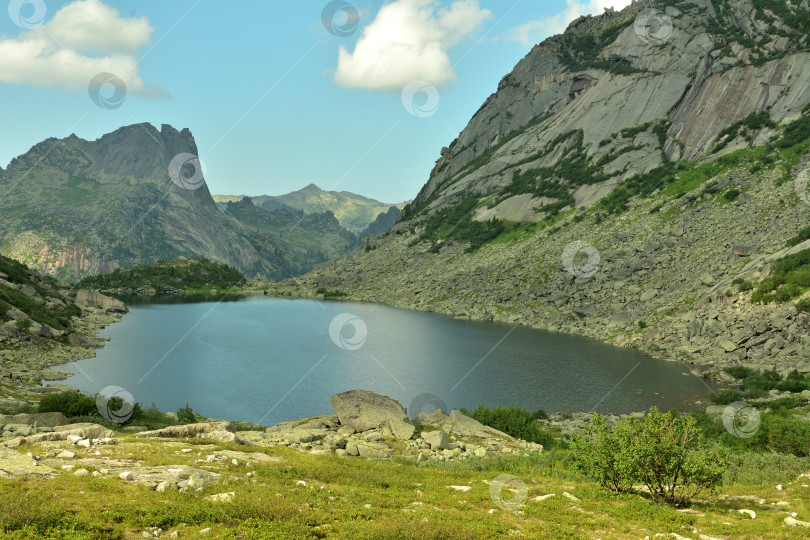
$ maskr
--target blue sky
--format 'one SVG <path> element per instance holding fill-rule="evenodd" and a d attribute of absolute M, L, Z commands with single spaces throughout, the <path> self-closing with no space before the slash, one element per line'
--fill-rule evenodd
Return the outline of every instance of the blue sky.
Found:
<path fill-rule="evenodd" d="M 550 0 L 544 1 L 446 0 L 357 0 L 334 5 L 324 0 L 231 2 L 207 0 L 192 1 L 11 0 L 8 15 L 0 11 L 0 167 L 45 138 L 73 134 L 92 140 L 123 125 L 143 122 L 189 128 L 194 134 L 212 194 L 282 194 L 314 182 L 324 189 L 352 191 L 390 203 L 412 198 L 426 181 L 441 148 L 453 140 L 506 73 L 540 40 L 563 29 L 578 13 L 600 13 L 603 6 L 626 4 L 626 0 Z M 96 105 L 87 92 L 92 73 L 111 72 L 128 85 L 122 105 L 108 109 Z M 321 19 L 326 5 L 332 6 L 332 31 L 328 32 Z M 411 101 L 402 98 L 404 88 L 422 88 Z M 111 98 L 113 87 L 104 86 L 101 97 Z"/>

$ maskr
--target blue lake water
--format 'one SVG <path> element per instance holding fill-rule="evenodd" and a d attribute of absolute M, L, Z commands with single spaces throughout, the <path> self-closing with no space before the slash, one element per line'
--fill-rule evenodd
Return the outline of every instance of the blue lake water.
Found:
<path fill-rule="evenodd" d="M 140 404 L 156 404 L 162 411 L 174 411 L 188 403 L 195 411 L 208 417 L 253 421 L 268 425 L 291 419 L 331 413 L 330 397 L 335 393 L 361 388 L 390 396 L 410 409 L 435 410 L 441 401 L 450 408 L 518 405 L 532 410 L 622 413 L 645 410 L 649 407 L 691 409 L 695 400 L 704 399 L 710 389 L 684 366 L 647 357 L 637 351 L 609 346 L 594 340 L 503 324 L 463 321 L 444 316 L 372 304 L 275 299 L 256 297 L 239 301 L 133 305 L 122 320 L 99 333 L 112 339 L 94 358 L 62 366 L 74 374 L 63 383 L 93 394 L 110 384 L 126 388 Z"/>

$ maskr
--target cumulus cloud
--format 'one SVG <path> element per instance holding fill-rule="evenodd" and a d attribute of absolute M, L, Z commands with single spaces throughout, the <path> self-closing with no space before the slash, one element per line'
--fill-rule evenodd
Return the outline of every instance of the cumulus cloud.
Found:
<path fill-rule="evenodd" d="M 614 7 L 617 11 L 630 4 L 632 0 L 566 0 L 566 9 L 560 13 L 537 20 L 530 21 L 519 26 L 508 29 L 503 36 L 505 40 L 518 42 L 527 47 L 531 47 L 552 35 L 562 33 L 571 22 L 580 16 L 590 14 L 595 15 L 604 13 L 604 8 Z"/>
<path fill-rule="evenodd" d="M 480 8 L 477 0 L 460 0 L 452 3 L 449 9 L 437 9 L 439 3 L 435 0 L 397 0 L 382 7 L 371 24 L 366 27 L 351 53 L 342 45 L 339 50 L 337 69 L 334 78 L 338 84 L 345 87 L 378 90 L 398 90 L 414 80 L 422 80 L 434 85 L 446 84 L 456 79 L 447 50 L 475 32 L 492 15 L 490 11 Z"/>
<path fill-rule="evenodd" d="M 153 29 L 146 17 L 132 18 L 122 18 L 117 10 L 104 4 L 99 0 L 78 0 L 67 5 L 54 14 L 48 22 L 31 30 L 23 31 L 15 38 L 0 38 L 0 82 L 18 84 L 29 84 L 45 87 L 60 87 L 73 91 L 87 90 L 90 80 L 100 72 L 107 72 L 118 76 L 125 82 L 130 93 L 144 97 L 168 97 L 165 91 L 145 83 L 140 76 L 135 53 L 138 49 L 150 43 Z"/>

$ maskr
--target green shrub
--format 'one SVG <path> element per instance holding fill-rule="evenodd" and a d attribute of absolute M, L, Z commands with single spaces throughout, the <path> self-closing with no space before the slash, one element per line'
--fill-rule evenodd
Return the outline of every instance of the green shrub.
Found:
<path fill-rule="evenodd" d="M 681 505 L 706 490 L 714 490 L 721 482 L 729 463 L 728 453 L 724 448 L 706 440 L 697 425 L 695 418 L 688 415 L 681 417 L 674 411 L 662 415 L 654 406 L 644 419 L 628 418 L 619 421 L 613 430 L 608 429 L 600 415 L 595 415 L 593 423 L 585 429 L 583 434 L 575 438 L 571 446 L 574 453 L 576 466 L 582 472 L 593 477 L 605 487 L 619 491 L 627 491 L 637 482 L 646 486 L 653 500 Z"/>
<path fill-rule="evenodd" d="M 22 318 L 15 321 L 14 325 L 18 330 L 23 331 L 28 331 L 32 325 L 31 319 L 27 318 Z"/>
<path fill-rule="evenodd" d="M 728 405 L 737 401 L 741 401 L 743 398 L 742 394 L 738 391 L 729 389 L 724 389 L 710 395 L 709 400 L 713 403 L 720 405 Z"/>
<path fill-rule="evenodd" d="M 798 370 L 794 369 L 785 377 L 786 378 L 775 387 L 779 390 L 791 392 L 794 393 L 798 393 L 810 389 L 808 386 L 808 382 L 804 376 L 798 372 Z"/>
<path fill-rule="evenodd" d="M 483 424 L 504 432 L 514 437 L 540 444 L 549 449 L 556 444 L 552 436 L 541 429 L 537 423 L 538 419 L 547 418 L 545 411 L 540 410 L 532 412 L 516 406 L 510 407 L 496 407 L 492 409 L 484 406 L 480 406 L 471 412 L 462 408 L 462 412 Z"/>
<path fill-rule="evenodd" d="M 45 395 L 38 404 L 37 411 L 41 413 L 50 412 L 61 412 L 67 417 L 90 416 L 99 416 L 95 398 L 86 396 L 76 391 L 66 391 L 64 392 L 49 394 Z"/>
<path fill-rule="evenodd" d="M 801 300 L 796 304 L 796 307 L 797 311 L 802 312 L 806 312 L 810 313 L 810 298 L 806 298 Z"/>
<path fill-rule="evenodd" d="M 190 424 L 196 422 L 196 416 L 192 409 L 187 403 L 184 407 L 178 409 L 177 414 L 178 421 L 184 424 Z"/>
<path fill-rule="evenodd" d="M 723 194 L 723 199 L 730 202 L 737 200 L 737 199 L 741 193 L 741 191 L 737 189 L 732 189 Z"/>
<path fill-rule="evenodd" d="M 756 372 L 755 370 L 742 366 L 732 366 L 722 370 L 731 376 L 737 379 L 744 379 L 749 376 Z"/>
<path fill-rule="evenodd" d="M 760 448 L 803 457 L 810 456 L 810 422 L 804 419 L 793 416 L 783 411 L 776 414 L 764 415 L 761 419 L 760 427 L 753 439 L 756 445 Z"/>

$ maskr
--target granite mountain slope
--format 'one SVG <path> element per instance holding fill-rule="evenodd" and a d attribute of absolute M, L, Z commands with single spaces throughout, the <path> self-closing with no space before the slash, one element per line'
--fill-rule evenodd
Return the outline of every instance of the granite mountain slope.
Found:
<path fill-rule="evenodd" d="M 48 139 L 12 161 L 7 170 L 0 170 L 0 251 L 46 273 L 68 280 L 77 280 L 84 276 L 110 272 L 119 267 L 130 267 L 179 257 L 202 257 L 236 267 L 248 276 L 278 279 L 303 273 L 325 259 L 290 245 L 278 235 L 250 227 L 219 211 L 204 182 L 196 189 L 187 189 L 170 179 L 169 166 L 175 156 L 183 153 L 197 155 L 195 140 L 188 129 L 179 131 L 165 124 L 159 131 L 149 124 L 139 124 L 121 128 L 94 141 L 85 141 L 73 135 L 64 139 Z M 311 230 L 305 219 L 298 226 L 301 233 L 320 238 L 324 230 L 323 223 Z M 335 226 L 335 233 L 339 235 L 342 228 Z M 181 174 L 194 174 L 192 169 Z"/>
<path fill-rule="evenodd" d="M 810 248 L 804 235 L 810 213 L 806 188 L 810 157 L 810 68 L 808 2 L 669 0 L 635 3 L 620 12 L 576 19 L 565 32 L 536 46 L 499 84 L 455 141 L 442 150 L 429 179 L 390 233 L 367 242 L 369 246 L 282 287 L 308 297 L 320 288 L 339 290 L 354 298 L 481 319 L 491 319 L 592 336 L 666 357 L 707 365 L 746 363 L 810 370 L 810 320 L 794 307 L 804 288 L 778 302 L 756 303 L 742 282 L 762 283 L 787 250 L 786 241 L 799 235 L 792 252 Z"/>

